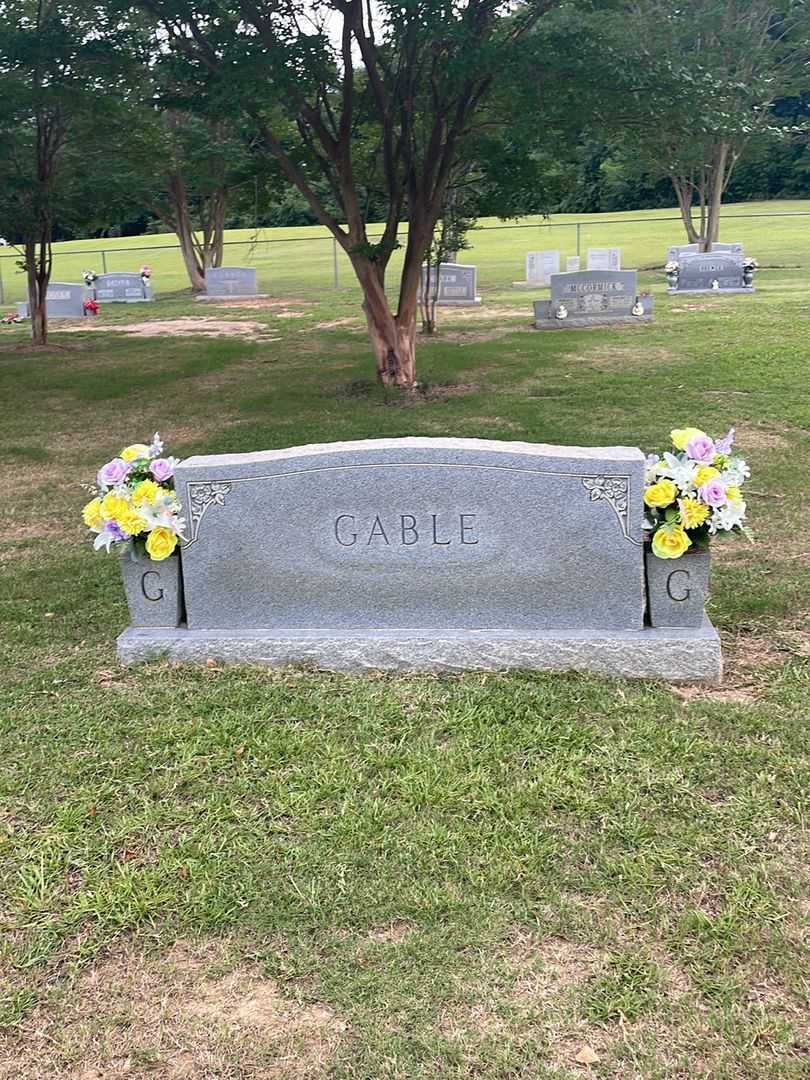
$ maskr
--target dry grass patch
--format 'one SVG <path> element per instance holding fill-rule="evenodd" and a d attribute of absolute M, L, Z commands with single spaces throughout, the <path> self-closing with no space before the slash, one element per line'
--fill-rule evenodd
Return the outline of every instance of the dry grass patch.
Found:
<path fill-rule="evenodd" d="M 59 328 L 65 332 L 100 331 L 122 333 L 141 338 L 204 336 L 255 338 L 268 330 L 265 324 L 252 320 L 225 320 L 202 316 L 198 317 L 189 316 L 163 320 L 153 320 L 137 323 L 104 324 L 96 322 Z"/>
<path fill-rule="evenodd" d="M 326 1004 L 294 1000 L 281 992 L 278 985 L 248 965 L 229 968 L 226 942 L 201 946 L 180 944 L 162 956 L 147 955 L 131 946 L 121 945 L 78 975 L 71 986 L 52 995 L 23 1022 L 18 1034 L 0 1043 L 0 1080 L 78 1080 L 156 1077 L 189 1080 L 254 1077 L 312 1080 L 326 1076 L 347 1026 Z"/>

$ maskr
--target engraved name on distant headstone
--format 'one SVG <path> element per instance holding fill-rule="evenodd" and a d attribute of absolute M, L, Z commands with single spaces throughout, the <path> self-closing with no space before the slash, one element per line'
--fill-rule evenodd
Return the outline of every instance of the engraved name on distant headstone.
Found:
<path fill-rule="evenodd" d="M 608 270 L 617 271 L 621 269 L 621 249 L 616 247 L 609 248 L 588 248 L 587 253 L 586 270 Z"/>
<path fill-rule="evenodd" d="M 95 298 L 100 302 L 117 302 L 130 303 L 152 301 L 153 297 L 151 286 L 144 284 L 140 274 L 136 273 L 124 272 L 126 273 L 111 273 L 98 275 L 94 285 Z"/>
<path fill-rule="evenodd" d="M 475 305 L 480 303 L 480 298 L 476 296 L 477 273 L 476 266 L 452 263 L 442 263 L 439 268 L 437 302 L 437 306 Z M 428 268 L 423 265 L 421 270 L 420 295 L 426 287 L 434 288 L 436 280 L 436 265 L 431 266 L 429 275 L 430 281 L 428 287 Z"/>
<path fill-rule="evenodd" d="M 560 272 L 560 252 L 555 250 L 527 252 L 525 263 L 525 280 L 529 283 L 542 286 L 548 286 L 550 282 L 550 276 Z"/>
<path fill-rule="evenodd" d="M 572 448 L 478 440 L 409 438 L 308 446 L 259 453 L 191 457 L 176 467 L 176 485 L 189 524 L 182 563 L 188 630 L 362 628 L 375 633 L 389 629 L 545 629 L 578 628 L 641 630 L 645 613 L 642 532 L 643 454 L 631 448 Z"/>
<path fill-rule="evenodd" d="M 257 292 L 257 272 L 255 267 L 219 267 L 206 270 L 205 277 L 206 295 L 211 296 L 255 296 Z"/>
<path fill-rule="evenodd" d="M 753 288 L 745 286 L 743 278 L 743 255 L 724 252 L 712 252 L 687 255 L 681 259 L 677 285 L 667 291 L 671 293 L 720 291 L 725 292 L 752 292 Z M 717 281 L 717 289 L 713 288 Z"/>

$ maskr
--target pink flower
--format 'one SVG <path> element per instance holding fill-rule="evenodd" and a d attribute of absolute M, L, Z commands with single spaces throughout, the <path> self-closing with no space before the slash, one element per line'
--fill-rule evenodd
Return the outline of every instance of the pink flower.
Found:
<path fill-rule="evenodd" d="M 97 478 L 97 483 L 99 487 L 104 488 L 114 487 L 122 483 L 130 471 L 131 465 L 120 458 L 113 458 L 98 471 Z"/>
<path fill-rule="evenodd" d="M 164 458 L 157 458 L 150 463 L 149 469 L 157 483 L 163 483 L 173 475 L 174 469 L 174 464 L 173 460 Z"/>
<path fill-rule="evenodd" d="M 718 507 L 724 505 L 727 501 L 725 486 L 718 478 L 713 478 L 702 485 L 698 490 L 698 495 L 701 500 L 708 505 L 714 507 Z"/>
<path fill-rule="evenodd" d="M 701 434 L 692 437 L 687 443 L 685 449 L 689 458 L 702 464 L 711 464 L 714 459 L 715 453 L 715 445 L 713 440 L 708 436 Z"/>

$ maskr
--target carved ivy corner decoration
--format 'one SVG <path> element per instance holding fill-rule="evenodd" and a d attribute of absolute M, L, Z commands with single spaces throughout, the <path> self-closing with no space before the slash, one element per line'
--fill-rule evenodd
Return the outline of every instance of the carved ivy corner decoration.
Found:
<path fill-rule="evenodd" d="M 226 496 L 231 490 L 231 482 L 189 482 L 187 486 L 188 502 L 190 510 L 191 536 L 187 546 L 190 546 L 197 541 L 200 524 L 204 515 L 211 505 L 224 506 Z"/>
<path fill-rule="evenodd" d="M 635 545 L 642 546 L 642 541 L 634 539 L 629 533 L 628 495 L 630 484 L 628 476 L 615 476 L 597 475 L 582 478 L 583 487 L 588 491 L 590 502 L 604 501 L 608 503 L 618 519 L 624 538 Z"/>

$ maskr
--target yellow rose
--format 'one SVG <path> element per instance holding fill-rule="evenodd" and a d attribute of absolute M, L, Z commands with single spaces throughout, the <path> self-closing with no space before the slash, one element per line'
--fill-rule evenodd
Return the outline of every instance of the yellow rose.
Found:
<path fill-rule="evenodd" d="M 125 516 L 131 512 L 131 506 L 127 499 L 113 492 L 108 492 L 102 499 L 100 504 L 102 516 L 106 520 L 112 520 L 117 522 L 120 517 Z"/>
<path fill-rule="evenodd" d="M 644 495 L 644 501 L 647 506 L 658 508 L 663 508 L 671 504 L 675 500 L 677 493 L 676 487 L 672 480 L 668 479 L 661 479 L 656 483 L 646 488 Z"/>
<path fill-rule="evenodd" d="M 695 486 L 699 487 L 711 480 L 720 475 L 719 470 L 712 466 L 702 465 L 696 471 L 694 479 Z"/>
<path fill-rule="evenodd" d="M 131 536 L 135 536 L 142 532 L 146 529 L 147 525 L 146 521 L 132 508 L 128 508 L 127 512 L 118 516 L 116 520 L 121 530 Z"/>
<path fill-rule="evenodd" d="M 692 542 L 684 529 L 680 526 L 671 527 L 665 526 L 656 531 L 653 537 L 652 544 L 653 553 L 658 557 L 664 559 L 675 559 L 681 557 L 690 546 Z"/>
<path fill-rule="evenodd" d="M 679 499 L 679 507 L 682 521 L 685 528 L 689 529 L 698 527 L 704 523 L 708 517 L 710 511 L 708 506 L 694 499 L 689 498 Z"/>
<path fill-rule="evenodd" d="M 97 496 L 85 505 L 82 512 L 83 520 L 88 527 L 97 531 L 101 531 L 103 524 L 103 519 L 101 509 L 101 501 Z"/>
<path fill-rule="evenodd" d="M 120 457 L 126 462 L 130 462 L 134 460 L 149 457 L 149 447 L 145 444 L 133 444 L 121 451 Z"/>
<path fill-rule="evenodd" d="M 152 480 L 147 479 L 138 483 L 133 490 L 132 495 L 132 501 L 137 507 L 146 503 L 153 503 L 161 490 L 156 482 Z"/>
<path fill-rule="evenodd" d="M 726 496 L 728 504 L 737 504 L 742 502 L 742 494 L 740 488 L 735 485 L 729 485 L 726 489 Z"/>
<path fill-rule="evenodd" d="M 690 440 L 697 436 L 701 436 L 705 437 L 705 433 L 699 429 L 691 428 L 677 429 L 672 430 L 670 434 L 672 442 L 677 450 L 683 451 Z"/>
<path fill-rule="evenodd" d="M 171 555 L 177 544 L 177 537 L 169 528 L 158 526 L 151 530 L 145 544 L 147 553 L 153 561 L 161 561 Z"/>

